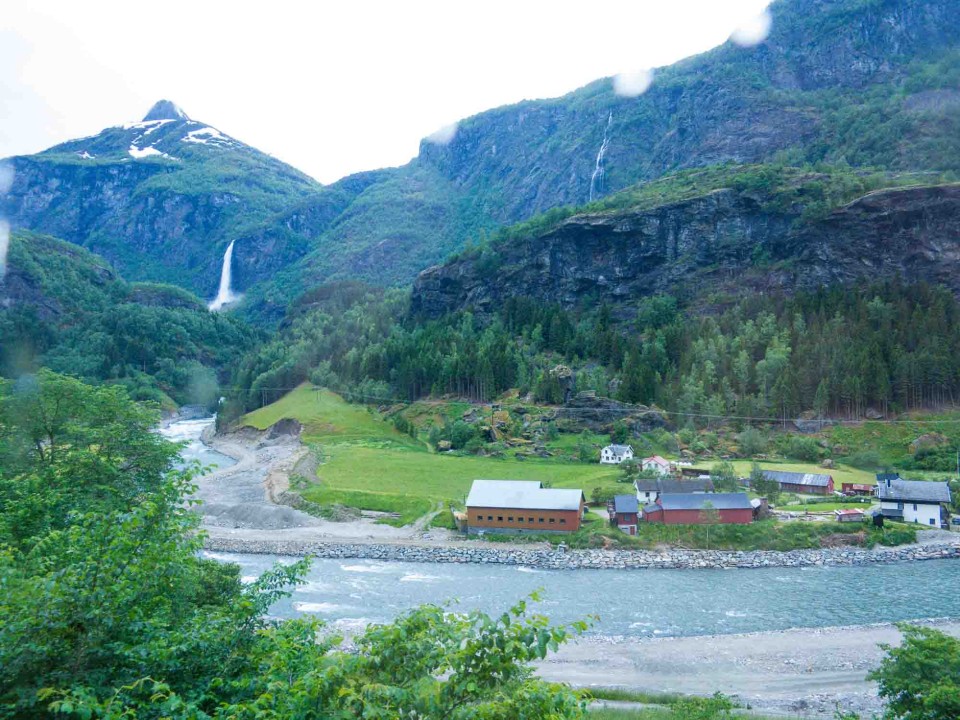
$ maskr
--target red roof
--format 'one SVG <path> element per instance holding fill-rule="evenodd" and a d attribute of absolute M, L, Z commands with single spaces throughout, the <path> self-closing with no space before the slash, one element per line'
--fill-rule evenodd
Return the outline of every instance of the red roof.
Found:
<path fill-rule="evenodd" d="M 644 458 L 642 462 L 651 461 L 664 466 L 669 466 L 669 462 L 659 455 L 655 455 Z"/>

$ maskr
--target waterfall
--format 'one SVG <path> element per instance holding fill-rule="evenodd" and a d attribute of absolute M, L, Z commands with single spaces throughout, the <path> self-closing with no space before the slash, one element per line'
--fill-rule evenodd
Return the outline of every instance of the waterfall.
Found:
<path fill-rule="evenodd" d="M 605 171 L 604 166 L 605 155 L 609 144 L 609 133 L 612 122 L 612 111 L 608 116 L 608 120 L 604 132 L 603 139 L 596 158 L 594 171 L 591 177 L 589 192 L 589 202 L 593 201 L 597 193 L 602 192 Z"/>
<path fill-rule="evenodd" d="M 231 241 L 226 250 L 224 255 L 219 286 L 217 295 L 213 301 L 208 306 L 211 311 L 216 311 L 220 310 L 225 306 L 240 300 L 240 295 L 233 293 L 231 289 L 232 267 L 232 260 L 234 244 L 235 241 Z"/>

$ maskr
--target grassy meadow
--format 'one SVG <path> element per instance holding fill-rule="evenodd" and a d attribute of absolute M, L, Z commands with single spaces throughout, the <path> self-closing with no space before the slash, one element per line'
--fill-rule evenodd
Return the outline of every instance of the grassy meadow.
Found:
<path fill-rule="evenodd" d="M 301 491 L 307 499 L 323 505 L 336 504 L 399 514 L 396 524 L 407 524 L 437 508 L 463 504 L 472 482 L 476 478 L 540 480 L 557 487 L 583 488 L 588 497 L 595 487 L 631 493 L 630 484 L 618 482 L 622 475 L 616 467 L 572 460 L 578 436 L 562 433 L 547 445 L 555 457 L 518 459 L 509 452 L 502 458 L 456 453 L 435 453 L 425 441 L 400 432 L 384 416 L 362 405 L 348 404 L 338 394 L 304 384 L 274 403 L 244 416 L 244 424 L 263 430 L 283 418 L 295 418 L 304 425 L 303 439 L 321 458 L 317 481 Z M 405 416 L 413 415 L 420 426 L 459 417 L 471 407 L 465 403 L 420 403 L 416 403 Z M 843 467 L 831 471 L 838 484 L 844 481 L 867 482 L 873 479 L 869 472 Z M 763 462 L 762 467 L 807 472 L 825 472 L 812 464 Z M 750 461 L 736 461 L 734 466 L 741 475 L 750 474 Z M 433 525 L 450 526 L 447 514 L 442 512 Z M 599 444 L 606 441 L 605 435 L 591 438 Z M 821 505 L 810 509 L 825 510 L 832 507 Z M 648 543 L 657 542 L 653 537 L 646 539 Z"/>

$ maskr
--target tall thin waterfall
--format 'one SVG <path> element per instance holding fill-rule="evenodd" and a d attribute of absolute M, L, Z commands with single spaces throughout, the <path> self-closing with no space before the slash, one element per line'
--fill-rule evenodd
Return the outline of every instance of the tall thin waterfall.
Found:
<path fill-rule="evenodd" d="M 612 123 L 612 111 L 608 116 L 608 120 L 605 128 L 602 142 L 596 158 L 594 171 L 591 177 L 589 192 L 589 201 L 592 202 L 597 194 L 603 190 L 603 185 L 605 170 L 604 164 L 605 156 L 609 143 L 609 133 Z"/>
<path fill-rule="evenodd" d="M 231 241 L 226 250 L 224 255 L 219 286 L 217 295 L 213 301 L 208 306 L 211 311 L 217 311 L 223 308 L 223 307 L 240 299 L 239 295 L 232 292 L 231 287 L 233 250 L 235 241 Z"/>

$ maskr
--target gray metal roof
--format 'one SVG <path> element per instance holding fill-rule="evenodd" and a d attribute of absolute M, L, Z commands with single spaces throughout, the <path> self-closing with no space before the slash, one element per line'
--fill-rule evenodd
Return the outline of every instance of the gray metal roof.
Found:
<path fill-rule="evenodd" d="M 540 481 L 493 480 L 474 480 L 466 502 L 467 507 L 514 509 L 565 510 L 579 510 L 583 495 L 580 489 L 563 489 L 543 488 Z"/>
<path fill-rule="evenodd" d="M 660 492 L 665 494 L 700 493 L 715 489 L 711 478 L 689 478 L 681 480 L 662 480 L 660 484 Z"/>
<path fill-rule="evenodd" d="M 920 481 L 915 481 L 899 479 L 890 479 L 889 484 L 885 481 L 878 483 L 878 497 L 883 500 L 887 500 L 934 503 L 948 503 L 952 500 L 948 482 Z"/>
<path fill-rule="evenodd" d="M 698 494 L 682 493 L 680 494 L 664 494 L 660 496 L 659 504 L 666 510 L 703 510 L 708 503 L 716 510 L 735 509 L 753 509 L 747 493 L 714 493 Z"/>
<path fill-rule="evenodd" d="M 632 453 L 632 446 L 628 445 L 612 444 L 603 448 L 606 450 L 608 449 L 616 453 L 622 454 L 629 450 Z"/>
<path fill-rule="evenodd" d="M 614 509 L 616 513 L 628 513 L 626 514 L 638 513 L 639 505 L 636 495 L 631 494 L 629 495 L 616 495 L 614 498 Z"/>
<path fill-rule="evenodd" d="M 824 487 L 828 486 L 832 476 L 824 474 L 802 473 L 782 471 L 776 471 L 764 470 L 763 472 L 765 477 L 770 480 L 774 480 L 782 484 L 788 484 L 818 487 Z"/>
<path fill-rule="evenodd" d="M 712 479 L 708 478 L 687 478 L 675 480 L 659 478 L 651 479 L 638 479 L 633 483 L 638 492 L 678 493 L 700 493 L 714 490 Z"/>

